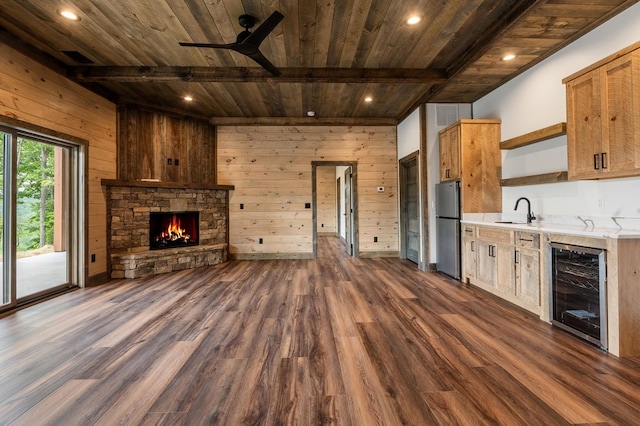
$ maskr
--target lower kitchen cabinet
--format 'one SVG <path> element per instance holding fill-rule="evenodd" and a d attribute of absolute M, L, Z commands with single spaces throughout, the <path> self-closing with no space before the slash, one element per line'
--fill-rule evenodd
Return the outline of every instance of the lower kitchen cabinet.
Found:
<path fill-rule="evenodd" d="M 520 249 L 515 248 L 515 255 L 516 266 L 515 271 L 515 296 L 525 304 L 537 308 L 541 307 L 540 292 L 540 253 L 538 250 Z"/>
<path fill-rule="evenodd" d="M 532 312 L 540 315 L 540 237 L 539 233 L 501 229 L 497 227 L 463 225 L 463 259 L 464 269 L 463 280 L 479 287 Z"/>
<path fill-rule="evenodd" d="M 463 272 L 461 276 L 476 279 L 477 263 L 477 244 L 475 236 L 475 226 L 462 225 L 462 258 Z"/>

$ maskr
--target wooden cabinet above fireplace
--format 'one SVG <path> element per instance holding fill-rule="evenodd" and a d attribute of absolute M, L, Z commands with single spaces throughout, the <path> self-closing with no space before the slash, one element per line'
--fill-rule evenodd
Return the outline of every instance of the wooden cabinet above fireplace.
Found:
<path fill-rule="evenodd" d="M 118 181 L 136 181 L 150 179 L 166 182 L 186 184 L 216 185 L 216 158 L 215 127 L 208 122 L 169 115 L 132 106 L 118 106 Z"/>

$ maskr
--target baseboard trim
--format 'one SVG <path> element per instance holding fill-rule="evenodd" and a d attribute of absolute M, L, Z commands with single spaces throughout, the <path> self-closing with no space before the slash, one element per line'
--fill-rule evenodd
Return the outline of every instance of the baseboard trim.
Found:
<path fill-rule="evenodd" d="M 290 259 L 294 260 L 313 259 L 313 253 L 230 253 L 229 256 L 232 260 L 275 260 Z"/>
<path fill-rule="evenodd" d="M 362 258 L 378 258 L 382 257 L 391 258 L 399 258 L 399 252 L 397 251 L 369 251 L 365 252 L 360 252 L 357 257 Z"/>
<path fill-rule="evenodd" d="M 109 279 L 109 275 L 107 271 L 91 276 L 88 277 L 85 287 L 92 287 L 100 285 L 105 283 L 110 280 Z"/>

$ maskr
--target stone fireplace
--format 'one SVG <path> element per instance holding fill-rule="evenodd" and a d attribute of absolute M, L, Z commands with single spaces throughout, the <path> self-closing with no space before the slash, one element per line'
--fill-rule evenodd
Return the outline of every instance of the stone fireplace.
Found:
<path fill-rule="evenodd" d="M 202 186 L 161 182 L 103 180 L 102 184 L 107 188 L 108 214 L 108 238 L 107 245 L 110 274 L 111 278 L 134 278 L 222 263 L 228 260 L 228 208 L 229 192 L 234 186 L 216 185 Z"/>

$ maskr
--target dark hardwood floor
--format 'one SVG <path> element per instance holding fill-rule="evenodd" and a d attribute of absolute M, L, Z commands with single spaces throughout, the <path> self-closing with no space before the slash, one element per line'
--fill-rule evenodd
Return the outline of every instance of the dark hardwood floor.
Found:
<path fill-rule="evenodd" d="M 434 425 L 440 424 L 487 425 L 638 424 L 640 420 L 640 359 L 618 359 L 484 293 L 437 274 L 417 271 L 413 264 L 396 259 L 353 259 L 345 256 L 337 238 L 320 237 L 317 260 L 232 261 L 223 265 L 135 280 L 119 280 L 94 288 L 78 290 L 0 318 L 0 424 L 24 425 L 159 424 L 169 425 L 256 424 Z"/>

